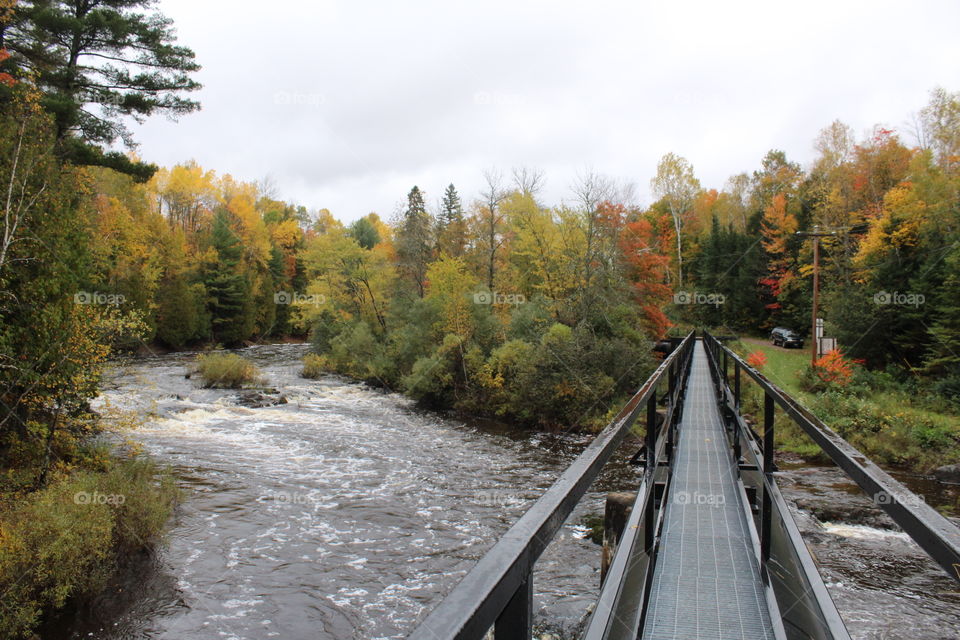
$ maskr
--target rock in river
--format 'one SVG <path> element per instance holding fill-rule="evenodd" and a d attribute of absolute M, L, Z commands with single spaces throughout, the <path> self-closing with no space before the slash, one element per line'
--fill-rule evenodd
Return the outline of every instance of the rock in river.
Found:
<path fill-rule="evenodd" d="M 285 404 L 288 402 L 286 397 L 273 390 L 260 391 L 256 390 L 250 390 L 239 393 L 237 397 L 237 401 L 239 405 L 250 408 L 261 408 Z"/>

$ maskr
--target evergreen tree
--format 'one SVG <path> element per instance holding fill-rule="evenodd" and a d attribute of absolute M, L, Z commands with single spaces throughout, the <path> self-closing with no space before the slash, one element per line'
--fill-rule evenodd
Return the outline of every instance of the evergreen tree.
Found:
<path fill-rule="evenodd" d="M 367 218 L 360 218 L 350 225 L 348 229 L 348 234 L 362 247 L 369 250 L 379 243 L 381 239 L 378 231 Z"/>
<path fill-rule="evenodd" d="M 209 337 L 209 315 L 205 303 L 206 293 L 203 285 L 199 283 L 192 284 L 180 273 L 162 280 L 157 292 L 156 312 L 156 336 L 159 341 L 174 349 L 182 349 L 192 341 Z"/>
<path fill-rule="evenodd" d="M 43 95 L 43 106 L 54 115 L 57 135 L 68 158 L 76 163 L 107 166 L 145 180 L 156 170 L 155 166 L 133 161 L 120 152 L 106 152 L 101 145 L 108 145 L 119 138 L 129 145 L 133 143 L 129 131 L 122 122 L 126 116 L 138 121 L 157 112 L 173 117 L 199 109 L 199 103 L 182 97 L 181 93 L 201 88 L 189 75 L 199 69 L 192 50 L 175 44 L 171 20 L 158 13 L 149 14 L 142 11 L 154 3 L 150 0 L 22 0 L 14 6 L 13 20 L 3 35 L 3 43 L 11 53 L 13 63 L 32 75 Z"/>
<path fill-rule="evenodd" d="M 236 344 L 249 337 L 253 329 L 254 320 L 252 311 L 251 288 L 248 280 L 239 268 L 242 251 L 239 239 L 230 226 L 229 214 L 224 208 L 216 213 L 211 234 L 211 245 L 216 253 L 216 261 L 207 272 L 204 284 L 208 295 L 208 307 L 211 318 L 211 331 L 214 340 L 229 345 Z"/>
<path fill-rule="evenodd" d="M 440 218 L 438 222 L 437 252 L 443 252 L 455 258 L 463 255 L 466 243 L 466 227 L 461 198 L 452 182 L 445 191 L 441 206 Z"/>
<path fill-rule="evenodd" d="M 930 354 L 926 362 L 927 369 L 932 373 L 948 376 L 954 379 L 954 384 L 960 384 L 960 245 L 956 245 L 944 262 L 947 275 L 935 301 L 935 314 L 936 320 L 929 330 L 931 341 Z M 960 392 L 960 388 L 955 390 Z"/>
<path fill-rule="evenodd" d="M 431 228 L 431 219 L 425 208 L 423 193 L 415 185 L 408 194 L 408 203 L 396 239 L 399 272 L 404 279 L 411 283 L 418 296 L 422 298 L 425 292 L 426 274 L 432 253 Z"/>
<path fill-rule="evenodd" d="M 292 283 L 287 281 L 284 267 L 283 252 L 274 245 L 271 250 L 269 269 L 273 285 L 272 292 L 288 291 L 293 292 L 298 290 Z M 274 328 L 273 335 L 283 335 L 288 333 L 290 329 L 290 305 L 280 304 L 275 299 L 267 302 L 275 307 Z"/>

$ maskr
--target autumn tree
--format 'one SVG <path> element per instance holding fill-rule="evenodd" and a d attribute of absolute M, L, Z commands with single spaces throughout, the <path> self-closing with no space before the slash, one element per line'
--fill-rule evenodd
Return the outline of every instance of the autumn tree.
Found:
<path fill-rule="evenodd" d="M 931 93 L 929 102 L 919 113 L 919 141 L 922 147 L 932 149 L 940 166 L 955 171 L 960 165 L 960 93 L 951 93 L 938 86 Z"/>
<path fill-rule="evenodd" d="M 798 223 L 795 215 L 789 211 L 787 196 L 785 193 L 777 193 L 773 198 L 771 204 L 765 208 L 761 226 L 764 248 L 768 255 L 768 276 L 760 282 L 766 288 L 771 300 L 767 308 L 779 309 L 781 305 L 779 298 L 789 280 L 792 278 L 790 245 L 798 229 Z"/>
<path fill-rule="evenodd" d="M 803 178 L 802 168 L 798 164 L 788 160 L 784 151 L 774 149 L 767 152 L 761 162 L 761 169 L 753 173 L 753 195 L 755 206 L 760 210 L 764 210 L 772 204 L 773 198 L 780 194 L 791 196 L 795 194 Z"/>
<path fill-rule="evenodd" d="M 36 105 L 36 97 L 28 87 L 17 86 L 13 101 L 0 107 L 0 176 L 4 176 L 3 214 L 6 238 L 0 269 L 0 462 L 6 468 L 12 462 L 7 453 L 17 450 L 16 462 L 36 463 L 19 481 L 24 488 L 43 486 L 55 462 L 70 456 L 89 429 L 88 403 L 97 395 L 102 368 L 115 345 L 133 342 L 145 329 L 135 314 L 129 313 L 121 298 L 107 298 L 118 304 L 100 305 L 90 285 L 98 278 L 90 269 L 96 216 L 88 179 L 76 168 L 62 165 L 54 150 L 56 133 L 53 121 Z"/>
<path fill-rule="evenodd" d="M 642 309 L 644 324 L 652 336 L 660 338 L 665 334 L 670 324 L 662 309 L 670 299 L 671 289 L 666 283 L 669 269 L 669 254 L 672 238 L 657 234 L 657 227 L 650 219 L 657 214 L 650 213 L 627 223 L 621 231 L 619 238 L 619 246 L 627 265 L 625 276 L 632 288 L 637 303 Z M 666 227 L 661 221 L 660 228 Z"/>
<path fill-rule="evenodd" d="M 199 231 L 204 225 L 208 225 L 212 217 L 212 213 L 218 202 L 217 175 L 212 171 L 206 171 L 193 161 L 177 165 L 170 169 L 163 168 L 156 172 L 148 184 L 148 190 L 156 200 L 157 210 L 167 216 L 171 222 L 189 232 Z"/>
<path fill-rule="evenodd" d="M 700 190 L 700 184 L 694 174 L 692 165 L 685 159 L 668 152 L 658 163 L 656 175 L 651 181 L 652 192 L 664 203 L 672 219 L 675 233 L 677 260 L 677 288 L 683 288 L 683 254 L 682 241 L 684 228 L 689 218 L 694 201 Z"/>
<path fill-rule="evenodd" d="M 609 179 L 593 171 L 587 171 L 576 179 L 572 188 L 578 204 L 578 214 L 583 239 L 578 296 L 581 307 L 581 318 L 587 317 L 587 308 L 592 301 L 594 274 L 603 262 L 601 256 L 602 250 L 600 246 L 603 236 L 616 237 L 617 230 L 623 223 L 623 207 L 608 206 L 601 209 L 601 205 L 607 204 L 613 193 L 613 185 Z"/>

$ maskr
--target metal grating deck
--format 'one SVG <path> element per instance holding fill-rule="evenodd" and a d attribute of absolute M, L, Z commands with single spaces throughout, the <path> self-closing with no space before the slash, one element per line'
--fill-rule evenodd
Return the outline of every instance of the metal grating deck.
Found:
<path fill-rule="evenodd" d="M 642 638 L 653 640 L 671 639 L 682 640 L 774 639 L 769 612 L 737 483 L 736 468 L 715 399 L 704 346 L 699 340 L 695 345 L 676 449 L 672 481 Z"/>

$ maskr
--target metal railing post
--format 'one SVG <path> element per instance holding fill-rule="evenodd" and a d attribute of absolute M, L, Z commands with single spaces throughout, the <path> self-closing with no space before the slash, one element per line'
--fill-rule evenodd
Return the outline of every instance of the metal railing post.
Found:
<path fill-rule="evenodd" d="M 668 375 L 668 407 L 672 410 L 676 385 L 676 361 L 669 366 Z"/>
<path fill-rule="evenodd" d="M 735 410 L 739 413 L 741 402 L 741 368 L 739 362 L 735 362 L 734 394 Z"/>
<path fill-rule="evenodd" d="M 516 591 L 496 621 L 494 629 L 494 640 L 532 640 L 532 624 L 533 620 L 532 607 L 533 600 L 532 575 L 528 574 Z"/>
<path fill-rule="evenodd" d="M 647 402 L 647 431 L 646 438 L 647 456 L 646 475 L 650 483 L 654 483 L 657 464 L 657 406 L 656 393 L 652 393 Z M 647 502 L 644 515 L 645 541 L 645 549 L 648 553 L 653 549 L 655 510 L 655 500 L 651 498 Z"/>
<path fill-rule="evenodd" d="M 724 385 L 728 385 L 729 381 L 728 368 L 728 359 L 726 349 L 722 353 L 722 358 L 723 362 L 722 367 L 722 377 Z"/>
<path fill-rule="evenodd" d="M 764 396 L 764 422 L 763 445 L 763 472 L 768 482 L 764 484 L 762 510 L 761 531 L 760 535 L 761 541 L 761 560 L 766 563 L 770 556 L 771 541 L 772 501 L 766 484 L 773 480 L 769 477 L 773 470 L 774 436 L 774 400 L 771 394 L 767 392 Z"/>
<path fill-rule="evenodd" d="M 654 471 L 657 463 L 656 457 L 657 423 L 657 406 L 656 391 L 650 395 L 647 401 L 646 430 L 645 438 L 646 454 L 646 473 L 649 475 Z"/>

